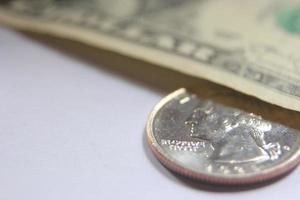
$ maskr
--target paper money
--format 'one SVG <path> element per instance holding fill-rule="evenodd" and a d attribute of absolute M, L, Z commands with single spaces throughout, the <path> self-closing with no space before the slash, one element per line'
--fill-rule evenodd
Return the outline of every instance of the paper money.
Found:
<path fill-rule="evenodd" d="M 221 84 L 271 103 L 290 109 L 300 111 L 300 4 L 298 0 L 183 0 L 126 0 L 88 0 L 84 1 L 68 0 L 1 0 L 0 5 L 0 21 L 4 23 L 21 29 L 55 35 L 61 37 L 80 41 L 90 45 L 100 47 L 150 62 L 190 75 L 203 78 Z"/>

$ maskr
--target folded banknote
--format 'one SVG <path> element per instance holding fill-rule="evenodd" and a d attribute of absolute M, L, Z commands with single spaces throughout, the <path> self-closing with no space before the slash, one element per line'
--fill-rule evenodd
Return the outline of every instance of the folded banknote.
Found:
<path fill-rule="evenodd" d="M 296 0 L 163 0 L 88 0 L 84 1 L 68 0 L 1 0 L 0 5 L 0 22 L 20 29 L 49 34 L 82 42 L 91 45 L 113 51 L 152 63 L 193 76 L 200 77 L 231 88 L 246 94 L 254 96 L 269 103 L 300 112 L 300 2 Z"/>

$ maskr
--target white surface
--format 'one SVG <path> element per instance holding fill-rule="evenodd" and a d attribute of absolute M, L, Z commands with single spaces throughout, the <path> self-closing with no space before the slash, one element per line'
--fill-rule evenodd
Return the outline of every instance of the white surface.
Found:
<path fill-rule="evenodd" d="M 82 57 L 71 49 L 81 48 L 81 44 L 65 47 L 59 40 L 53 45 L 48 41 L 34 38 L 0 27 L 0 200 L 49 200 L 60 199 L 64 200 L 117 199 L 177 199 L 200 200 L 211 199 L 216 200 L 253 199 L 299 199 L 300 172 L 299 168 L 288 176 L 272 184 L 260 188 L 237 192 L 207 190 L 205 185 L 199 186 L 187 182 L 176 177 L 160 165 L 148 150 L 144 136 L 144 128 L 147 116 L 153 106 L 161 97 L 170 92 L 181 84 L 188 84 L 188 78 L 179 76 L 173 79 L 168 77 L 164 84 L 160 73 L 169 73 L 164 71 L 158 71 L 148 66 L 144 74 L 143 66 L 135 67 L 127 66 L 127 62 L 113 60 L 111 65 L 105 60 L 106 54 L 97 56 L 101 51 L 93 53 L 94 49 Z M 131 63 L 140 64 L 133 60 Z"/>

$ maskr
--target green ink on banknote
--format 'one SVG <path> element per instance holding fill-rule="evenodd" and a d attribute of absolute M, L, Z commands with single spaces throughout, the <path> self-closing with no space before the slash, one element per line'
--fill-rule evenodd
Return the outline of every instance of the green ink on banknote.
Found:
<path fill-rule="evenodd" d="M 286 31 L 293 34 L 300 34 L 300 7 L 292 8 L 290 8 L 282 10 L 277 14 L 277 20 L 279 25 Z"/>

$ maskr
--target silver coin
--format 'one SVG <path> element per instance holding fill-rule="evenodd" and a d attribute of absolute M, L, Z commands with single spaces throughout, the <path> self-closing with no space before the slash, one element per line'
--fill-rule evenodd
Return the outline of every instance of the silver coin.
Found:
<path fill-rule="evenodd" d="M 157 158 L 167 167 L 174 171 L 186 176 L 214 183 L 225 184 L 243 184 L 259 182 L 273 178 L 282 175 L 296 167 L 300 160 L 300 134 L 297 130 L 272 122 L 263 119 L 259 116 L 237 109 L 221 105 L 208 100 L 203 100 L 197 95 L 184 89 L 179 89 L 162 100 L 154 109 L 150 115 L 147 127 L 147 135 L 150 146 Z"/>

